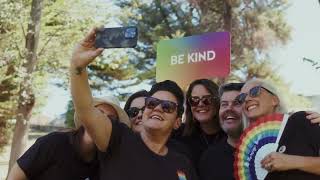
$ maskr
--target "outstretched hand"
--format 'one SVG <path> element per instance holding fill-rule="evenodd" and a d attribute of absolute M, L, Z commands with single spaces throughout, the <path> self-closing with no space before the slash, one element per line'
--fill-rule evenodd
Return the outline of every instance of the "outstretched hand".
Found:
<path fill-rule="evenodd" d="M 81 42 L 76 45 L 73 51 L 71 61 L 71 66 L 78 68 L 84 68 L 89 64 L 98 56 L 102 53 L 104 49 L 102 48 L 95 48 L 95 46 L 94 45 L 96 36 L 97 28 L 93 28 L 85 37 Z"/>

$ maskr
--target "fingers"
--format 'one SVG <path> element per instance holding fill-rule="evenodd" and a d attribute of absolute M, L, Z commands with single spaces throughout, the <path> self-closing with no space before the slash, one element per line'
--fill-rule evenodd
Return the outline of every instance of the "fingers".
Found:
<path fill-rule="evenodd" d="M 264 168 L 270 172 L 273 171 L 273 164 L 271 163 L 266 164 L 263 168 Z"/>
<path fill-rule="evenodd" d="M 310 120 L 311 120 L 312 123 L 320 123 L 320 114 L 315 112 L 307 111 L 308 116 L 307 114 L 306 118 Z"/>
<path fill-rule="evenodd" d="M 93 43 L 95 41 L 96 33 L 98 29 L 98 28 L 95 27 L 91 29 L 87 34 L 83 40 L 84 43 Z"/>
<path fill-rule="evenodd" d="M 104 49 L 103 48 L 99 48 L 94 51 L 93 52 L 93 58 L 97 57 L 98 56 L 102 54 L 100 53 L 102 53 Z"/>
<path fill-rule="evenodd" d="M 269 155 L 267 156 L 261 161 L 261 164 L 262 168 L 263 168 L 270 172 L 271 170 L 272 172 L 273 168 L 272 160 Z"/>
<path fill-rule="evenodd" d="M 272 159 L 273 161 L 273 156 L 272 154 L 274 153 L 271 153 L 267 155 L 261 162 L 261 166 L 265 169 L 269 171 L 272 171 L 273 169 L 273 164 Z"/>
<path fill-rule="evenodd" d="M 306 115 L 307 119 L 311 119 L 310 120 L 315 118 L 320 117 L 320 115 L 314 112 L 308 111 L 307 112 L 307 117 Z"/>

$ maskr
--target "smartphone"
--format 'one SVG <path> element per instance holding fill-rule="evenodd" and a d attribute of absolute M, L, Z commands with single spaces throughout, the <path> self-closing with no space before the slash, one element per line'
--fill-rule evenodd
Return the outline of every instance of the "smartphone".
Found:
<path fill-rule="evenodd" d="M 137 27 L 133 26 L 129 26 L 127 27 L 106 28 L 102 28 L 98 30 L 96 34 L 95 47 L 98 48 L 132 48 L 136 46 L 137 45 L 138 33 Z"/>

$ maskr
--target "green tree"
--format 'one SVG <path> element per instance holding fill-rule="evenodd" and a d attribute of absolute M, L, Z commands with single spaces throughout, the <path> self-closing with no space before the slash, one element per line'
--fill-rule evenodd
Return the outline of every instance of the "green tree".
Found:
<path fill-rule="evenodd" d="M 271 47 L 277 44 L 285 45 L 290 39 L 290 32 L 291 30 L 284 17 L 284 12 L 289 5 L 286 0 L 263 1 L 253 0 L 192 0 L 186 1 L 180 0 L 166 1 L 155 0 L 149 1 L 127 0 L 120 0 L 116 4 L 122 8 L 123 15 L 120 18 L 124 25 L 137 25 L 140 33 L 139 40 L 141 41 L 136 49 L 140 57 L 136 57 L 137 65 L 135 66 L 143 71 L 141 72 L 152 72 L 148 78 L 155 77 L 155 71 L 156 45 L 161 39 L 176 38 L 185 36 L 189 36 L 206 32 L 227 31 L 231 32 L 231 74 L 225 79 L 219 79 L 218 82 L 220 84 L 226 81 L 245 81 L 250 78 L 257 77 L 265 79 L 270 79 L 283 89 L 288 86 L 276 73 L 276 67 L 273 67 L 269 57 L 269 51 Z M 285 93 L 291 98 L 299 98 L 295 95 L 291 93 Z"/>
<path fill-rule="evenodd" d="M 0 132 L 1 136 L 0 141 L 0 147 L 8 142 L 8 132 L 10 132 L 10 122 L 16 123 L 15 134 L 13 140 L 13 144 L 10 163 L 10 166 L 23 150 L 28 131 L 29 120 L 31 116 L 39 111 L 41 105 L 45 100 L 43 92 L 49 78 L 55 77 L 67 81 L 68 73 L 67 66 L 72 48 L 77 41 L 94 25 L 107 21 L 109 14 L 105 13 L 99 15 L 100 19 L 96 19 L 96 14 L 91 12 L 97 12 L 97 6 L 89 1 L 71 0 L 67 1 L 61 0 L 54 0 L 44 1 L 42 6 L 40 6 L 42 1 L 28 0 L 17 1 L 9 0 L 0 0 L 1 13 L 0 14 L 0 90 Z M 106 12 L 107 3 L 99 5 L 99 10 Z M 42 19 L 39 25 L 35 23 L 34 16 Z M 32 7 L 38 7 L 35 11 L 31 11 Z"/>
<path fill-rule="evenodd" d="M 66 118 L 65 123 L 67 127 L 71 128 L 75 128 L 74 119 L 74 111 L 75 113 L 73 103 L 71 100 L 68 102 L 67 109 L 67 110 L 65 118 Z"/>

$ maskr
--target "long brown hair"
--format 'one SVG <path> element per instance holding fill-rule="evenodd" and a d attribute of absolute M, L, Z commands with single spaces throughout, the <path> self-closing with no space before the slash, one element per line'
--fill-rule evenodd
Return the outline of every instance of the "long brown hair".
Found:
<path fill-rule="evenodd" d="M 186 113 L 185 115 L 186 119 L 185 126 L 183 134 L 183 136 L 189 136 L 195 133 L 196 129 L 200 127 L 199 123 L 194 117 L 191 110 L 191 106 L 188 101 L 191 96 L 192 91 L 195 86 L 198 85 L 203 85 L 208 91 L 211 95 L 215 96 L 214 101 L 213 106 L 215 106 L 216 114 L 212 119 L 213 122 L 214 120 L 215 127 L 216 125 L 218 129 L 222 129 L 221 128 L 219 124 L 219 113 L 220 103 L 218 90 L 219 88 L 217 84 L 212 81 L 208 79 L 199 79 L 192 82 L 189 87 L 186 94 Z"/>

